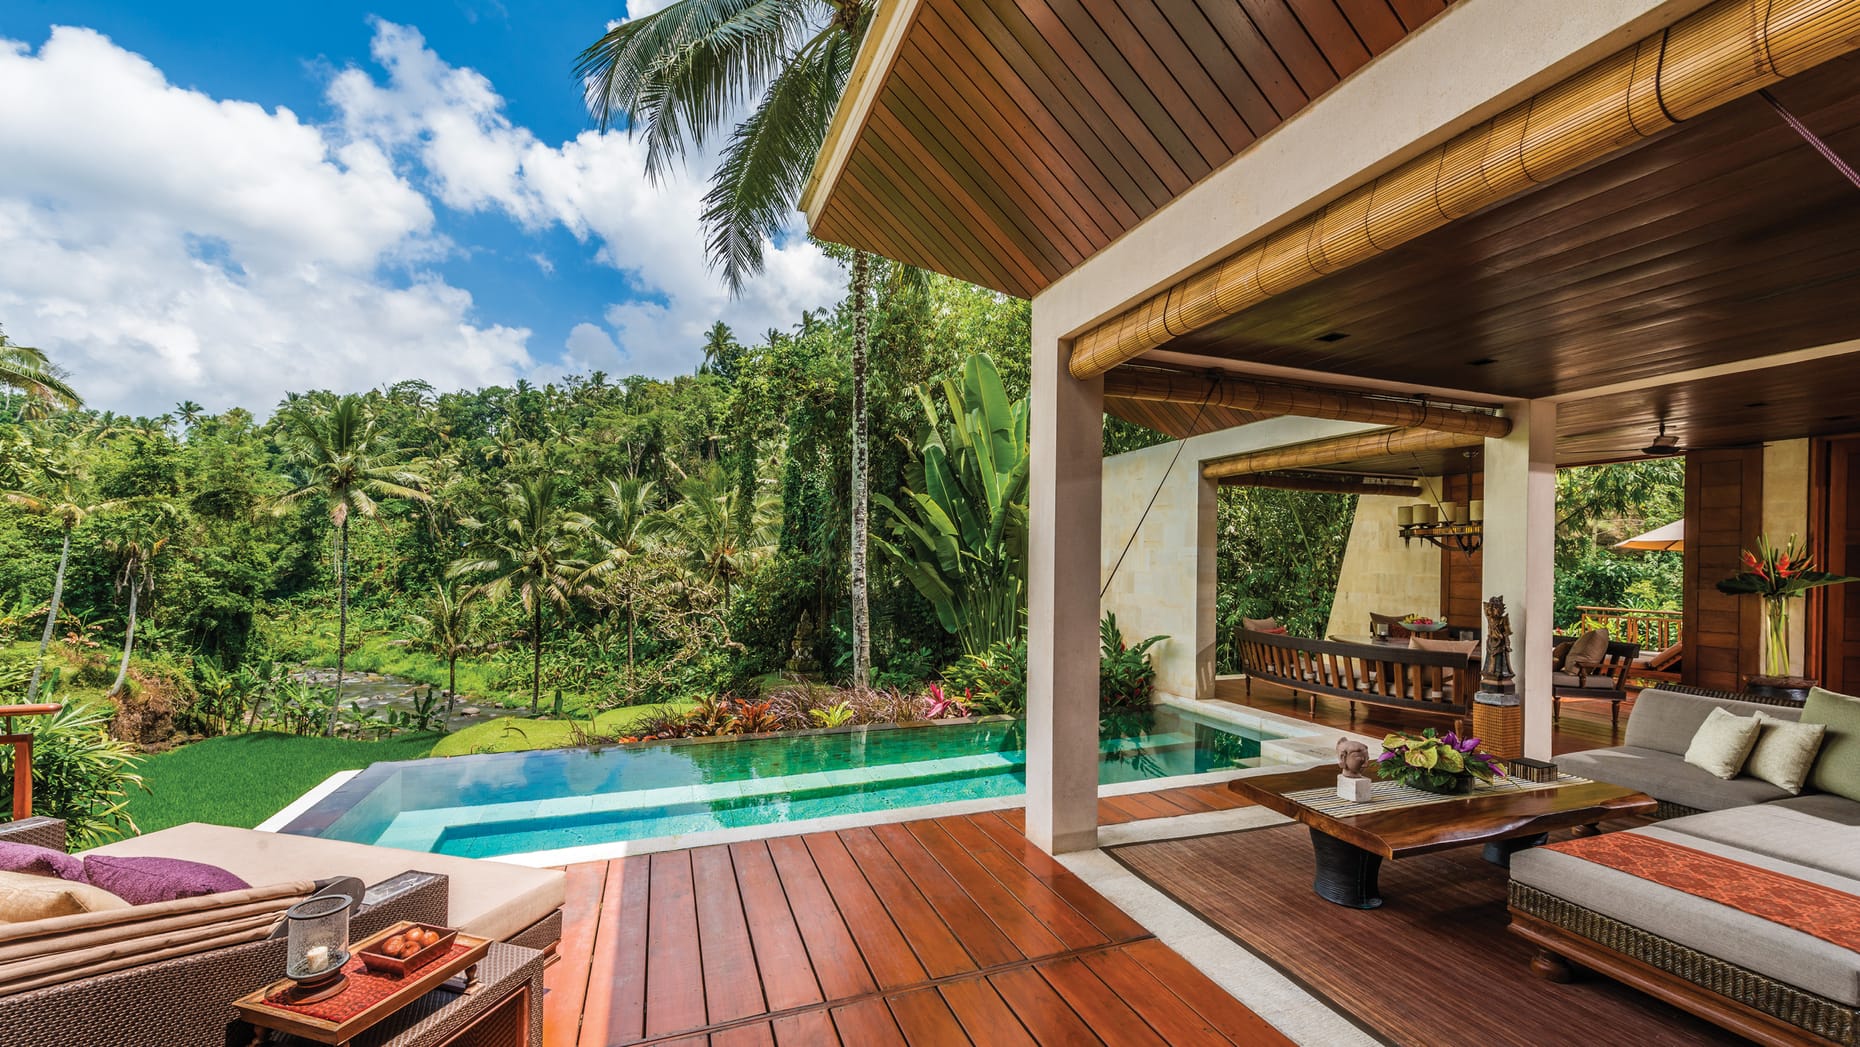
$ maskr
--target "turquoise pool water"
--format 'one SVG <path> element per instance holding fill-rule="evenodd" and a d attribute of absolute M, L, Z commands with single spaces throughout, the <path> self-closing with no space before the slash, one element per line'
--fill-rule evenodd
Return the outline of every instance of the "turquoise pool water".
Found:
<path fill-rule="evenodd" d="M 1025 727 L 1019 720 L 989 721 L 846 730 L 766 738 L 682 741 L 606 749 L 497 754 L 377 764 L 351 780 L 286 827 L 283 831 L 470 857 L 486 857 L 1018 794 L 1025 790 Z M 1264 733 L 1161 709 L 1107 727 L 1101 746 L 1100 782 L 1126 782 L 1258 765 Z"/>

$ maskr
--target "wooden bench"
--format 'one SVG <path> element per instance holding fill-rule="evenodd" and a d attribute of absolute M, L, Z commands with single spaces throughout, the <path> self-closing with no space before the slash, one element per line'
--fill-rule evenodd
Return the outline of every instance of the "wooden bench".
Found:
<path fill-rule="evenodd" d="M 1454 652 L 1419 650 L 1402 646 L 1310 639 L 1241 629 L 1236 636 L 1250 695 L 1251 679 L 1265 680 L 1310 696 L 1313 715 L 1318 694 L 1350 701 L 1352 721 L 1359 703 L 1452 717 L 1456 732 L 1470 716 L 1472 695 L 1478 688 L 1478 675 L 1467 655 Z"/>

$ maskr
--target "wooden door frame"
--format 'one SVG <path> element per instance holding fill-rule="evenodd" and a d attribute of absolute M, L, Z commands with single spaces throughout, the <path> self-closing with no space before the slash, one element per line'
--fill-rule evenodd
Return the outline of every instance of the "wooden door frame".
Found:
<path fill-rule="evenodd" d="M 1809 553 L 1824 567 L 1830 563 L 1830 537 L 1833 522 L 1832 477 L 1832 450 L 1835 443 L 1860 440 L 1860 432 L 1839 435 L 1811 437 L 1809 445 Z M 1821 681 L 1828 681 L 1827 621 L 1829 594 L 1827 586 L 1810 591 L 1805 598 L 1805 643 L 1803 674 Z"/>

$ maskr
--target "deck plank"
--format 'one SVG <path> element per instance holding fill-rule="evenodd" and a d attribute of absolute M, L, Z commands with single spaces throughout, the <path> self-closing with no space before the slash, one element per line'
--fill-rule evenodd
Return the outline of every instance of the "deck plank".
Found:
<path fill-rule="evenodd" d="M 1111 940 L 1126 941 L 1145 937 L 1149 934 L 1141 925 L 1022 835 L 1014 832 L 996 816 L 985 814 L 970 816 L 972 822 L 1026 868 L 1038 877 Z"/>
<path fill-rule="evenodd" d="M 698 848 L 689 852 L 696 900 L 697 922 L 706 1012 L 709 1024 L 718 1024 L 768 1012 L 729 848 L 720 845 Z"/>
<path fill-rule="evenodd" d="M 1086 954 L 1081 960 L 1114 996 L 1130 1004 L 1171 1047 L 1220 1047 L 1234 1042 L 1218 1030 L 1131 956 L 1127 946 Z"/>
<path fill-rule="evenodd" d="M 654 1038 L 706 1026 L 705 997 L 696 899 L 690 851 L 668 851 L 650 855 L 651 879 L 648 934 L 650 961 L 646 966 L 645 1036 Z"/>
<path fill-rule="evenodd" d="M 1035 1042 L 986 978 L 974 978 L 944 983 L 939 990 L 971 1041 L 978 1047 L 1031 1047 Z"/>
<path fill-rule="evenodd" d="M 1153 939 L 1124 946 L 1123 951 L 1174 992 L 1178 997 L 1235 1043 L 1253 1047 L 1291 1047 L 1293 1042 L 1262 1018 L 1218 986 L 1205 974 L 1159 940 Z"/>
<path fill-rule="evenodd" d="M 826 1000 L 851 998 L 877 991 L 878 985 L 803 840 L 799 837 L 772 838 L 766 843 L 795 916 L 818 982 Z"/>
<path fill-rule="evenodd" d="M 602 907 L 595 933 L 595 947 L 581 1019 L 580 1047 L 605 1047 L 609 1044 L 635 1041 L 643 1038 L 649 958 L 649 930 L 650 866 L 648 856 L 618 858 L 607 863 Z"/>
<path fill-rule="evenodd" d="M 841 831 L 837 837 L 856 863 L 883 906 L 931 978 L 942 978 L 975 971 L 978 965 L 936 909 L 869 827 Z"/>
<path fill-rule="evenodd" d="M 785 1011 L 825 1000 L 805 943 L 765 842 L 747 841 L 731 845 L 731 856 L 766 1002 L 771 1011 Z"/>
<path fill-rule="evenodd" d="M 1088 1026 L 1098 1030 L 1117 1030 L 1117 1043 L 1131 1047 L 1170 1047 L 1133 1008 L 1138 1001 L 1123 1001 L 1078 958 L 1069 957 L 1040 963 L 1035 968 Z"/>
<path fill-rule="evenodd" d="M 710 1047 L 776 1047 L 776 1038 L 768 1022 L 751 1025 L 737 1026 L 730 1029 L 710 1033 Z"/>
<path fill-rule="evenodd" d="M 1091 922 L 1079 913 L 1047 883 L 1030 871 L 969 819 L 958 817 L 938 819 L 933 823 L 942 829 L 1021 902 L 1061 943 L 1063 949 L 1085 948 L 1105 944 L 1110 940 Z"/>
<path fill-rule="evenodd" d="M 889 1045 L 908 1046 L 883 999 L 879 997 L 871 997 L 864 1000 L 831 1009 L 832 1019 L 842 1043 L 859 1047 L 885 1047 Z"/>
<path fill-rule="evenodd" d="M 914 1047 L 963 1047 L 971 1042 L 957 1018 L 935 988 L 926 988 L 890 997 L 887 1001 L 893 1016 L 906 1042 Z"/>
<path fill-rule="evenodd" d="M 830 832 L 800 837 L 817 868 L 872 974 L 882 989 L 904 988 L 926 980 L 926 970 L 838 836 Z"/>
<path fill-rule="evenodd" d="M 831 1017 L 826 1009 L 822 1008 L 783 1016 L 770 1022 L 778 1047 L 837 1047 L 841 1042 Z"/>
<path fill-rule="evenodd" d="M 990 967 L 1023 959 L 1023 955 L 986 915 L 958 881 L 899 823 L 875 827 L 872 831 L 877 840 L 950 929 L 977 966 Z"/>
<path fill-rule="evenodd" d="M 988 980 L 1036 1042 L 1043 1044 L 1088 1045 L 1103 1042 L 1039 973 L 1031 968 L 1024 967 L 991 974 Z"/>
<path fill-rule="evenodd" d="M 609 867 L 606 862 L 590 862 L 570 866 L 565 871 L 565 889 L 563 933 L 557 952 L 558 959 L 545 973 L 544 1022 L 545 1032 L 542 1047 L 575 1047 L 579 1036 L 583 1004 L 586 998 L 593 965 L 597 926 L 602 914 L 602 897 Z"/>
<path fill-rule="evenodd" d="M 1038 957 L 1064 952 L 1066 947 L 1044 922 L 1024 905 L 1011 889 L 980 864 L 970 852 L 934 821 L 918 821 L 904 824 L 914 839 L 961 885 L 969 896 L 1024 957 Z"/>

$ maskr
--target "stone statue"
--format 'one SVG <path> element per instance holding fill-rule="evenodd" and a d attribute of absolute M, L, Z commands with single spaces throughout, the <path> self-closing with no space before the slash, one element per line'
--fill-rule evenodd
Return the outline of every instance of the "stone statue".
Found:
<path fill-rule="evenodd" d="M 784 666 L 792 673 L 802 675 L 818 671 L 820 666 L 813 656 L 812 649 L 813 627 L 810 614 L 803 610 L 791 643 L 791 657 Z"/>
<path fill-rule="evenodd" d="M 1344 778 L 1359 779 L 1366 777 L 1361 771 L 1369 759 L 1368 748 L 1364 743 L 1342 737 L 1337 743 L 1338 764 Z"/>
<path fill-rule="evenodd" d="M 1503 596 L 1492 596 L 1484 605 L 1486 618 L 1485 641 L 1485 657 L 1482 669 L 1482 687 L 1488 692 L 1509 693 L 1514 689 L 1510 642 L 1512 631 Z"/>

